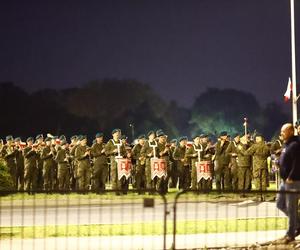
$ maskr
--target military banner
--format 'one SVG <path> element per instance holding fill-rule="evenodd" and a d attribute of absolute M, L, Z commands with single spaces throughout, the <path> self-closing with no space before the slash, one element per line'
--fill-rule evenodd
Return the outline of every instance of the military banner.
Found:
<path fill-rule="evenodd" d="M 151 177 L 152 181 L 156 176 L 159 178 L 164 177 L 162 176 L 167 176 L 167 161 L 165 159 L 151 158 Z"/>
<path fill-rule="evenodd" d="M 116 159 L 118 168 L 117 167 L 118 171 L 118 179 L 120 180 L 124 175 L 127 180 L 131 175 L 132 165 L 131 160 L 122 158 L 123 159 Z"/>
<path fill-rule="evenodd" d="M 198 182 L 202 179 L 209 180 L 207 179 L 212 179 L 211 166 L 211 161 L 199 161 L 201 162 L 196 162 L 197 179 L 197 183 Z"/>

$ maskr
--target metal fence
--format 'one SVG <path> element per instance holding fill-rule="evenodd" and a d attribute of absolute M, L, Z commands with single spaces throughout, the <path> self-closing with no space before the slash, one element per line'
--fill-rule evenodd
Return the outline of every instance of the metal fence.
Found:
<path fill-rule="evenodd" d="M 85 249 L 89 250 L 100 249 L 191 249 L 220 248 L 261 247 L 261 243 L 276 239 L 283 236 L 287 227 L 287 218 L 276 208 L 275 197 L 278 191 L 250 191 L 246 193 L 232 192 L 200 192 L 188 190 L 182 191 L 172 190 L 166 195 L 155 193 L 151 190 L 145 190 L 145 194 L 140 194 L 135 190 L 129 189 L 126 194 L 116 195 L 117 190 L 109 190 L 102 194 L 88 193 L 81 194 L 56 192 L 51 194 L 40 192 L 30 195 L 24 192 L 0 192 L 0 249 L 35 249 L 39 250 L 50 249 Z M 261 202 L 258 197 L 265 195 L 265 201 Z"/>

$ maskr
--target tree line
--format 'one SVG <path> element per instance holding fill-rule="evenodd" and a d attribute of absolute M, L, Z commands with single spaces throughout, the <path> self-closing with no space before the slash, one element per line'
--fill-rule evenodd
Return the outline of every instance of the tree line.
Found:
<path fill-rule="evenodd" d="M 168 101 L 163 100 L 150 86 L 135 80 L 104 79 L 97 81 L 92 81 L 79 87 L 59 90 L 55 89 L 43 89 L 30 93 L 11 82 L 0 83 L 0 106 L 2 110 L 2 116 L 0 130 L 0 137 L 4 139 L 6 135 L 21 136 L 24 141 L 27 137 L 42 133 L 50 133 L 56 135 L 64 134 L 67 138 L 76 134 L 86 134 L 91 141 L 99 130 L 105 134 L 106 139 L 110 138 L 111 130 L 117 126 L 132 141 L 132 132 L 137 136 L 150 130 L 162 129 L 171 138 L 176 138 L 182 135 L 191 136 L 195 134 L 205 133 L 214 136 L 225 130 L 230 133 L 243 132 L 243 118 L 248 117 L 250 131 L 257 131 L 265 135 L 268 140 L 276 136 L 282 123 L 287 121 L 289 117 L 282 110 L 278 103 L 270 103 L 265 106 L 260 105 L 255 96 L 249 93 L 233 89 L 223 89 L 209 88 L 198 96 L 190 108 L 181 107 L 176 100 Z"/>

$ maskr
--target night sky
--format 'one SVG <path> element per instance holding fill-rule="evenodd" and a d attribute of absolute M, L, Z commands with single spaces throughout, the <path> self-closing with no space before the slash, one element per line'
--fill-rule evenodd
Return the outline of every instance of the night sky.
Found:
<path fill-rule="evenodd" d="M 291 74 L 290 33 L 290 11 L 289 0 L 166 0 L 74 1 L 27 1 L 1 1 L 0 12 L 0 81 L 11 81 L 29 91 L 44 88 L 64 88 L 82 85 L 90 80 L 107 78 L 128 79 L 135 79 L 150 85 L 167 100 L 176 99 L 180 105 L 190 106 L 196 96 L 208 87 L 229 88 L 250 91 L 264 104 L 271 101 L 282 102 L 288 79 Z M 300 1 L 297 1 L 296 10 L 298 14 L 296 25 L 300 26 Z M 300 36 L 297 43 L 299 61 Z"/>

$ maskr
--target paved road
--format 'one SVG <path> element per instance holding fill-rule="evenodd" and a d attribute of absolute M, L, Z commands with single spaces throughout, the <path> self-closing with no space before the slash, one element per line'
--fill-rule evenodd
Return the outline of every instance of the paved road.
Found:
<path fill-rule="evenodd" d="M 48 225 L 71 225 L 104 224 L 125 224 L 143 222 L 163 221 L 164 211 L 164 207 L 162 203 L 156 204 L 154 208 L 145 208 L 140 204 L 126 204 L 122 205 L 118 204 L 106 205 L 92 205 L 49 207 L 40 206 L 32 207 L 0 207 L 0 226 L 17 226 Z M 260 203 L 249 201 L 238 203 L 228 203 L 224 202 L 212 203 L 208 202 L 190 203 L 179 203 L 177 207 L 177 220 L 183 220 L 219 219 L 227 219 L 267 217 L 284 216 L 275 208 L 275 203 L 267 202 Z M 168 209 L 170 213 L 167 218 L 173 220 L 173 204 L 168 204 Z"/>

